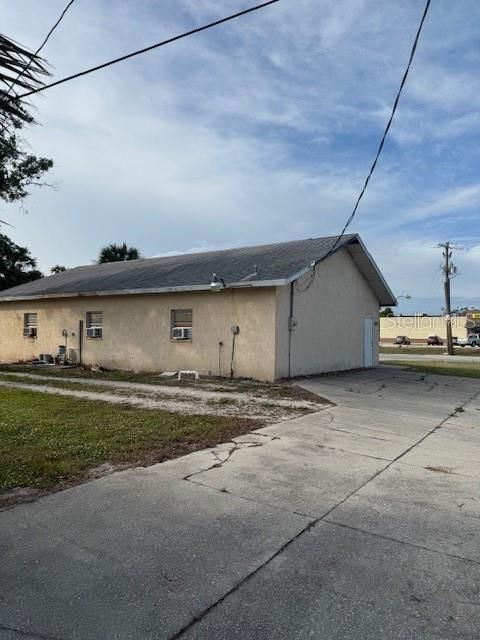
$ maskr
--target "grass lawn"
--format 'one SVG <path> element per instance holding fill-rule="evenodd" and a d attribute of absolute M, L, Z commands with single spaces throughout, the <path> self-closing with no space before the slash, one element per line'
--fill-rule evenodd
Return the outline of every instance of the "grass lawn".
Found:
<path fill-rule="evenodd" d="M 31 488 L 45 490 L 78 482 L 88 476 L 88 471 L 104 463 L 120 465 L 150 464 L 223 442 L 257 427 L 258 423 L 252 420 L 233 417 L 186 415 L 138 408 L 70 397 L 43 394 L 16 389 L 0 388 L 0 504 L 10 489 Z"/>
<path fill-rule="evenodd" d="M 438 355 L 446 353 L 446 346 L 440 347 L 431 347 L 399 346 L 383 346 L 381 345 L 379 349 L 380 354 L 397 354 L 401 359 L 401 356 L 406 354 L 423 355 Z M 480 357 L 480 348 L 464 347 L 454 347 L 454 355 Z"/>
<path fill-rule="evenodd" d="M 426 363 L 417 364 L 410 361 L 404 361 L 400 360 L 388 361 L 387 365 L 397 365 L 407 367 L 417 372 L 422 373 L 473 378 L 480 378 L 480 366 L 475 363 L 467 363 L 463 364 L 458 362 L 450 363 L 430 361 Z"/>
<path fill-rule="evenodd" d="M 156 372 L 136 372 L 116 370 L 102 371 L 93 371 L 89 368 L 77 367 L 66 368 L 46 366 L 40 366 L 14 365 L 0 365 L 0 372 L 4 377 L 9 374 L 13 375 L 18 372 L 34 374 L 40 376 L 72 378 L 72 389 L 75 379 L 102 380 L 107 380 L 115 382 L 132 382 L 156 385 L 160 387 L 181 386 L 197 388 L 205 388 L 211 391 L 232 392 L 244 392 L 275 399 L 310 400 L 319 398 L 303 389 L 287 382 L 263 383 L 247 379 L 236 379 L 212 377 L 201 377 L 199 382 L 189 379 L 163 378 Z M 76 386 L 85 390 L 85 385 L 81 387 Z M 60 382 L 58 386 L 63 386 Z"/>

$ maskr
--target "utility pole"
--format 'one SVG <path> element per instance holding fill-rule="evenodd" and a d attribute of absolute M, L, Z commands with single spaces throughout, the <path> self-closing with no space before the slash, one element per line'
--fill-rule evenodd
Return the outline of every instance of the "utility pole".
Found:
<path fill-rule="evenodd" d="M 448 355 L 454 355 L 452 338 L 451 317 L 451 307 L 450 284 L 451 278 L 456 274 L 457 268 L 451 263 L 452 251 L 452 244 L 448 241 L 437 245 L 444 250 L 443 251 L 444 262 L 441 266 L 444 276 L 445 313 L 447 337 L 447 349 Z"/>

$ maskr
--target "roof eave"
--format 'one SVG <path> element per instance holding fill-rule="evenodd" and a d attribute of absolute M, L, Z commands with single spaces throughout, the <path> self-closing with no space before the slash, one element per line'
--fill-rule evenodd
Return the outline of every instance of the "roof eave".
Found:
<path fill-rule="evenodd" d="M 369 259 L 375 271 L 385 290 L 387 295 L 383 299 L 379 299 L 380 306 L 397 306 L 398 302 L 396 298 L 382 274 L 373 258 L 366 247 L 361 238 L 357 233 L 356 235 L 356 239 L 359 244 L 366 255 Z"/>
<path fill-rule="evenodd" d="M 67 292 L 17 296 L 0 296 L 0 303 L 8 302 L 38 300 L 86 297 L 105 297 L 131 295 L 150 295 L 154 294 L 210 291 L 210 285 L 188 285 L 184 286 L 134 289 L 95 291 Z M 237 288 L 254 288 L 282 286 L 288 284 L 289 281 L 285 279 L 278 279 L 274 280 L 250 281 L 226 283 L 226 289 Z"/>
<path fill-rule="evenodd" d="M 309 272 L 313 268 L 323 261 L 330 257 L 340 250 L 347 247 L 352 244 L 358 244 L 361 248 L 368 259 L 385 292 L 385 297 L 380 296 L 378 299 L 380 306 L 397 306 L 398 302 L 371 255 L 362 240 L 359 234 L 353 234 L 350 238 L 341 244 L 340 244 L 330 253 L 317 260 L 312 262 L 301 270 L 288 278 L 287 283 L 291 283 Z"/>

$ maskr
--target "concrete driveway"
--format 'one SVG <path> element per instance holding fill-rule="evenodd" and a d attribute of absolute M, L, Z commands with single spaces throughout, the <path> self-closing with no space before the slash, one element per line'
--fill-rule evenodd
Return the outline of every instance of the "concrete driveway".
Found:
<path fill-rule="evenodd" d="M 0 636 L 1 640 L 132 639 L 271 639 L 372 640 L 479 639 L 480 623 L 480 383 L 474 380 L 420 375 L 388 366 L 374 370 L 306 381 L 303 386 L 335 402 L 337 406 L 255 432 L 226 445 L 156 466 L 118 473 L 0 513 Z"/>

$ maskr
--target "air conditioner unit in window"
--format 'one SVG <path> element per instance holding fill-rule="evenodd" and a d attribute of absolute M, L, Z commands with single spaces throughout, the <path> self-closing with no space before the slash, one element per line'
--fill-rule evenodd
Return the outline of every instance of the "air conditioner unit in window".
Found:
<path fill-rule="evenodd" d="M 172 339 L 177 340 L 187 340 L 191 338 L 191 329 L 186 327 L 177 327 L 172 329 Z"/>
<path fill-rule="evenodd" d="M 35 327 L 26 327 L 24 330 L 24 334 L 26 337 L 30 337 L 33 338 L 37 337 L 37 328 Z"/>
<path fill-rule="evenodd" d="M 86 329 L 86 333 L 87 337 L 92 338 L 101 338 L 102 336 L 102 328 L 96 327 L 89 327 Z"/>

